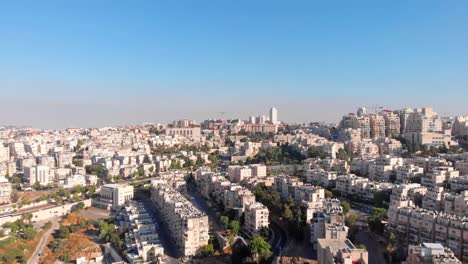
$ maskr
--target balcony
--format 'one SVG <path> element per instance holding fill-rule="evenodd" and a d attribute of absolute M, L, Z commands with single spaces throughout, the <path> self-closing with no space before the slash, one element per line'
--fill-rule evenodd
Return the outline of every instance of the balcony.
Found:
<path fill-rule="evenodd" d="M 412 242 L 418 242 L 419 238 L 417 235 L 411 235 L 410 233 L 409 238 L 408 240 Z"/>

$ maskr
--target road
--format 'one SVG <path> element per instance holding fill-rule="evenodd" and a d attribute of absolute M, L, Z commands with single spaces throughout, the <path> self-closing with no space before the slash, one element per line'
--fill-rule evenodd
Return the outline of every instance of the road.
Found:
<path fill-rule="evenodd" d="M 356 234 L 356 244 L 361 244 L 365 245 L 368 252 L 368 256 L 369 264 L 373 264 L 386 263 L 386 261 L 384 257 L 384 246 L 378 242 L 377 241 L 378 239 L 372 234 L 366 231 L 361 231 Z"/>
<path fill-rule="evenodd" d="M 287 234 L 285 230 L 276 222 L 271 220 L 270 224 L 270 228 L 274 234 L 274 239 L 272 242 L 272 251 L 275 256 L 281 256 L 283 253 L 283 251 L 286 246 L 288 241 L 287 238 Z"/>
<path fill-rule="evenodd" d="M 194 190 L 188 190 L 187 194 L 191 196 L 190 200 L 195 207 L 208 215 L 210 226 L 210 232 L 215 232 L 224 230 L 223 229 L 223 228 L 220 224 L 216 216 L 217 208 L 212 202 L 213 206 L 211 208 L 209 207 L 207 201 L 201 194 Z"/>
<path fill-rule="evenodd" d="M 372 264 L 386 263 L 386 261 L 383 254 L 385 250 L 384 246 L 376 241 L 380 240 L 376 235 L 371 233 L 367 231 L 368 229 L 367 219 L 372 210 L 372 206 L 356 203 L 351 203 L 351 212 L 359 216 L 359 220 L 356 224 L 361 228 L 357 233 L 355 239 L 355 245 L 361 244 L 365 245 L 368 252 L 369 263 Z"/>
<path fill-rule="evenodd" d="M 28 261 L 28 263 L 39 263 L 39 257 L 40 259 L 39 253 L 40 255 L 47 244 L 50 237 L 54 231 L 59 229 L 60 227 L 58 220 L 61 219 L 56 217 L 49 220 L 52 222 L 52 227 L 48 230 L 44 234 L 41 238 L 35 250 Z"/>

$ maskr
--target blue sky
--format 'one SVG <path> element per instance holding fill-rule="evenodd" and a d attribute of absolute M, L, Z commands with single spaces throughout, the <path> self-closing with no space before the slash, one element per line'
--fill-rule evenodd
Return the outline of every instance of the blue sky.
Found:
<path fill-rule="evenodd" d="M 191 118 L 198 119 L 219 117 L 218 112 L 227 112 L 226 116 L 246 117 L 252 114 L 267 113 L 269 106 L 277 106 L 281 119 L 288 121 L 334 121 L 361 105 L 381 105 L 388 108 L 432 106 L 440 113 L 467 114 L 468 80 L 468 1 L 269 1 L 243 0 L 237 1 L 218 0 L 208 1 L 173 0 L 159 1 L 82 1 L 12 1 L 0 3 L 0 88 L 2 100 L 0 124 L 32 125 L 36 127 L 59 128 L 71 126 L 100 126 L 139 123 L 147 121 L 167 121 L 177 118 Z"/>

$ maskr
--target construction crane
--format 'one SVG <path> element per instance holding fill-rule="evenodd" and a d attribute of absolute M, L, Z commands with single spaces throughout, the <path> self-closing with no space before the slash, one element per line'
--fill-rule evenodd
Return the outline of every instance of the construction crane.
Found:
<path fill-rule="evenodd" d="M 224 119 L 225 115 L 225 114 L 229 114 L 231 115 L 236 113 L 233 112 L 219 111 L 220 112 L 215 112 L 218 116 L 219 114 L 219 116 L 221 120 Z"/>
<path fill-rule="evenodd" d="M 365 109 L 374 110 L 372 111 L 375 115 L 376 114 L 380 111 L 383 110 L 384 107 L 382 106 L 369 106 L 364 108 L 367 108 Z"/>

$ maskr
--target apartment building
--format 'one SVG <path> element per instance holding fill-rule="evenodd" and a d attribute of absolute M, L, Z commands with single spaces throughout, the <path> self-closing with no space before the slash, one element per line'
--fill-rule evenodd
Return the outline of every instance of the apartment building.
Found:
<path fill-rule="evenodd" d="M 257 202 L 252 203 L 247 205 L 244 213 L 244 217 L 245 221 L 244 220 L 245 229 L 246 233 L 251 236 L 259 231 L 263 227 L 269 227 L 269 212 L 268 208 L 261 203 Z"/>
<path fill-rule="evenodd" d="M 452 144 L 451 139 L 451 135 L 444 133 L 442 127 L 442 120 L 438 117 L 437 113 L 430 108 L 419 108 L 421 109 L 406 110 L 405 115 L 403 129 L 403 135 L 407 142 L 411 144 L 418 145 L 422 145 L 433 146 L 437 147 L 442 145 L 449 146 Z"/>
<path fill-rule="evenodd" d="M 7 162 L 10 160 L 10 151 L 9 147 L 5 146 L 3 142 L 1 140 L 0 143 L 0 163 Z"/>
<path fill-rule="evenodd" d="M 267 175 L 267 167 L 265 165 L 259 164 L 252 164 L 254 165 L 250 165 L 250 167 L 252 170 L 252 177 L 259 178 L 265 178 Z"/>
<path fill-rule="evenodd" d="M 451 178 L 448 181 L 449 184 L 452 192 L 459 192 L 461 191 L 468 190 L 468 175 L 465 175 L 463 176 Z"/>
<path fill-rule="evenodd" d="M 445 182 L 450 180 L 450 179 L 459 177 L 459 171 L 455 170 L 453 167 L 434 167 L 431 171 L 422 176 L 421 180 L 421 184 L 424 186 L 432 187 L 439 186 L 443 186 Z"/>
<path fill-rule="evenodd" d="M 370 137 L 372 138 L 385 137 L 385 131 L 386 129 L 385 124 L 385 120 L 383 116 L 381 115 L 374 114 L 369 116 L 370 117 L 369 122 L 370 120 Z"/>
<path fill-rule="evenodd" d="M 394 167 L 395 173 L 395 178 L 397 183 L 407 183 L 412 179 L 418 177 L 422 177 L 424 174 L 424 169 L 421 167 L 416 166 L 413 164 L 405 164 L 407 165 L 402 165 Z"/>
<path fill-rule="evenodd" d="M 336 183 L 336 179 L 338 175 L 338 173 L 334 171 L 328 171 L 321 169 L 311 169 L 313 170 L 308 170 L 306 175 L 307 179 L 307 182 L 310 183 L 317 184 L 326 188 L 331 188 L 335 187 Z"/>
<path fill-rule="evenodd" d="M 86 184 L 86 180 L 84 176 L 82 175 L 70 175 L 66 177 L 64 181 L 63 188 L 68 189 L 72 188 L 76 186 L 85 186 Z"/>
<path fill-rule="evenodd" d="M 87 186 L 94 186 L 98 184 L 98 177 L 95 175 L 85 175 L 85 181 Z"/>
<path fill-rule="evenodd" d="M 321 264 L 349 263 L 358 264 L 368 264 L 368 254 L 367 250 L 363 249 L 356 248 L 353 243 L 349 240 L 337 239 L 318 239 L 317 254 L 318 263 Z"/>
<path fill-rule="evenodd" d="M 231 182 L 236 183 L 242 182 L 245 179 L 252 178 L 250 177 L 258 178 L 262 178 L 266 177 L 267 173 L 267 170 L 265 165 L 257 164 L 253 164 L 255 165 L 243 166 L 237 166 L 233 165 L 228 167 L 228 178 Z"/>
<path fill-rule="evenodd" d="M 41 165 L 37 165 L 35 166 L 29 167 L 25 167 L 24 170 L 24 178 L 27 183 L 31 185 L 38 183 L 41 185 L 47 185 L 53 183 L 50 167 Z"/>
<path fill-rule="evenodd" d="M 459 171 L 460 173 L 460 174 L 464 175 L 468 174 L 468 161 L 466 160 L 462 160 L 464 161 L 456 161 L 455 164 L 455 169 Z"/>
<path fill-rule="evenodd" d="M 468 116 L 459 116 L 455 118 L 452 128 L 452 135 L 457 136 L 467 136 L 468 134 Z"/>
<path fill-rule="evenodd" d="M 350 172 L 349 171 L 350 167 L 346 161 L 345 160 L 335 159 L 325 158 L 327 159 L 308 159 L 304 160 L 303 164 L 304 170 L 323 169 L 321 170 L 327 171 L 331 171 L 336 172 L 341 174 Z"/>
<path fill-rule="evenodd" d="M 306 202 L 311 203 L 321 203 L 325 198 L 325 190 L 322 188 L 308 184 L 304 184 L 306 185 L 295 186 L 294 189 L 294 193 L 293 197 L 295 202 L 298 203 L 302 203 Z"/>
<path fill-rule="evenodd" d="M 447 194 L 444 190 L 444 188 L 440 186 L 439 186 L 429 188 L 428 189 L 422 200 L 422 208 L 429 210 L 439 211 L 443 211 L 444 203 L 445 198 Z"/>
<path fill-rule="evenodd" d="M 243 186 L 236 184 L 231 184 L 231 185 L 224 189 L 224 198 L 223 203 L 225 208 L 228 209 L 236 209 L 240 210 L 240 213 L 244 211 L 247 205 L 255 202 L 255 195 L 249 190 Z"/>
<path fill-rule="evenodd" d="M 0 179 L 0 204 L 7 204 L 11 202 L 12 186 L 11 184 L 5 177 L 1 176 Z"/>
<path fill-rule="evenodd" d="M 235 183 L 239 183 L 240 182 L 246 178 L 248 178 L 252 177 L 252 168 L 248 166 L 229 166 L 228 169 L 228 178 L 231 182 Z"/>
<path fill-rule="evenodd" d="M 100 197 L 93 200 L 93 205 L 100 208 L 117 210 L 121 208 L 129 201 L 133 199 L 134 193 L 134 188 L 132 185 L 116 184 L 106 184 L 101 187 Z"/>
<path fill-rule="evenodd" d="M 201 136 L 201 128 L 199 127 L 167 127 L 165 131 L 166 136 L 180 136 L 190 138 L 200 138 Z"/>
<path fill-rule="evenodd" d="M 450 249 L 445 247 L 439 243 L 423 243 L 419 245 L 410 245 L 408 249 L 408 256 L 406 260 L 406 264 L 463 264 L 460 260 L 456 258 L 454 254 Z"/>
<path fill-rule="evenodd" d="M 349 174 L 347 175 L 342 175 L 337 177 L 335 190 L 339 191 L 341 193 L 346 195 L 349 194 L 356 194 L 361 193 L 369 182 L 369 178 L 359 177 L 354 174 Z"/>
<path fill-rule="evenodd" d="M 345 240 L 347 236 L 348 232 L 348 227 L 344 223 L 345 219 L 345 215 L 341 206 L 341 202 L 337 199 L 328 199 L 323 201 L 320 209 L 315 211 L 311 216 L 307 215 L 307 221 L 310 222 L 310 243 L 316 247 L 317 238 L 318 239 L 324 238 L 329 239 L 341 239 Z"/>
<path fill-rule="evenodd" d="M 127 227 L 124 240 L 127 249 L 124 254 L 130 263 L 134 263 L 149 262 L 155 260 L 157 256 L 160 256 L 164 254 L 164 249 L 161 244 L 158 231 L 158 227 L 149 213 L 141 202 L 131 201 L 120 214 L 117 218 L 122 219 L 123 224 Z"/>
<path fill-rule="evenodd" d="M 275 190 L 279 195 L 282 200 L 286 200 L 290 197 L 295 197 L 295 187 L 303 185 L 303 182 L 298 179 L 297 177 L 293 177 L 286 175 L 281 175 L 276 177 L 275 178 L 274 182 L 275 188 Z"/>
<path fill-rule="evenodd" d="M 411 207 L 415 206 L 414 201 L 418 200 L 422 201 L 422 197 L 426 194 L 427 188 L 417 183 L 407 183 L 398 186 L 392 190 L 390 198 L 390 204 L 388 209 L 387 214 L 389 221 L 396 221 L 397 219 L 398 209 L 406 207 Z"/>
<path fill-rule="evenodd" d="M 468 262 L 468 219 L 466 216 L 460 217 L 455 215 L 451 215 L 421 208 L 408 207 L 398 209 L 396 220 L 389 220 L 388 228 L 390 232 L 398 232 L 398 237 L 403 245 L 422 243 L 440 243 L 449 248 L 454 252 L 455 256 L 464 262 Z"/>
<path fill-rule="evenodd" d="M 208 216 L 193 206 L 193 204 L 177 191 L 165 184 L 154 184 L 151 189 L 151 198 L 160 212 L 169 230 L 170 235 L 174 241 L 177 248 L 182 255 L 186 257 L 190 257 L 199 253 L 201 248 L 209 243 L 209 227 Z"/>
<path fill-rule="evenodd" d="M 340 123 L 340 129 L 358 129 L 360 133 L 360 138 L 363 139 L 367 139 L 371 138 L 371 119 L 369 115 L 355 115 L 354 113 L 350 113 L 347 115 L 343 116 L 343 117 Z M 378 121 L 380 122 L 380 118 Z M 374 132 L 376 131 L 375 129 Z"/>
<path fill-rule="evenodd" d="M 355 156 L 363 158 L 372 159 L 378 157 L 380 152 L 379 151 L 379 146 L 371 141 L 367 139 L 368 140 L 364 140 L 357 142 L 349 142 L 346 146 L 346 148 L 347 152 Z"/>
<path fill-rule="evenodd" d="M 280 125 L 276 124 L 270 124 L 261 123 L 257 124 L 244 124 L 238 127 L 238 131 L 243 130 L 246 132 L 251 133 L 277 133 L 279 129 L 280 129 L 284 128 Z M 267 120 L 263 119 L 259 121 L 261 121 L 265 122 Z"/>
<path fill-rule="evenodd" d="M 442 132 L 442 122 L 438 116 L 437 113 L 432 110 L 432 108 L 417 108 L 412 110 L 407 111 L 406 115 L 404 119 L 404 126 L 403 131 L 404 133 L 413 132 L 419 133 L 432 132 Z"/>
<path fill-rule="evenodd" d="M 340 129 L 338 133 L 338 140 L 341 141 L 352 141 L 357 142 L 361 141 L 361 136 L 360 131 L 359 129 L 351 128 L 343 128 L 345 129 Z"/>
<path fill-rule="evenodd" d="M 460 216 L 468 216 L 468 190 L 465 190 L 458 194 L 452 193 L 448 193 L 444 198 L 444 204 L 443 209 L 446 214 L 452 214 Z"/>
<path fill-rule="evenodd" d="M 398 114 L 390 111 L 382 111 L 381 114 L 383 117 L 385 121 L 385 136 L 388 137 L 399 135 L 401 131 L 401 127 L 400 118 Z"/>
<path fill-rule="evenodd" d="M 399 140 L 387 137 L 383 137 L 385 138 L 378 138 L 374 140 L 374 143 L 378 145 L 380 155 L 399 155 L 402 153 L 403 149 L 401 142 Z"/>

